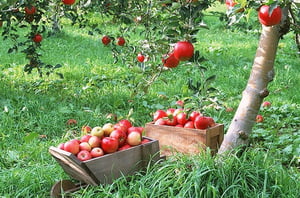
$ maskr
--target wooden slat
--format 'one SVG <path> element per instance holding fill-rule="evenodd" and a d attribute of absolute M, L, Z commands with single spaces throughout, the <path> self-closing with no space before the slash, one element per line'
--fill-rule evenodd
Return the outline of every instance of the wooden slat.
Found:
<path fill-rule="evenodd" d="M 152 123 L 147 123 L 145 128 L 146 136 L 155 139 L 159 141 L 160 148 L 162 154 L 169 156 L 174 152 L 178 152 L 188 154 L 195 154 L 204 151 L 206 147 L 209 147 L 215 151 L 216 151 L 221 142 L 218 142 L 223 138 L 219 138 L 220 135 L 223 136 L 223 130 L 224 128 L 222 124 L 217 124 L 217 125 L 206 130 L 191 129 L 169 126 L 159 125 L 155 125 Z"/>
<path fill-rule="evenodd" d="M 99 182 L 95 176 L 90 171 L 85 165 L 84 163 L 79 160 L 72 154 L 68 152 L 62 150 L 52 146 L 49 149 L 50 154 L 52 155 L 61 166 L 65 172 L 75 179 L 87 183 L 85 184 L 97 185 L 100 183 Z"/>

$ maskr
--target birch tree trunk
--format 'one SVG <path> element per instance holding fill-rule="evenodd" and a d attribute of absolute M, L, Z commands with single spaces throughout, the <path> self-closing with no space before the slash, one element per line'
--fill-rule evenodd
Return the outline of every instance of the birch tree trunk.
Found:
<path fill-rule="evenodd" d="M 272 26 L 263 26 L 256 54 L 249 79 L 245 89 L 242 94 L 242 98 L 237 110 L 225 136 L 222 144 L 217 154 L 221 154 L 227 151 L 229 151 L 236 147 L 248 145 L 249 141 L 249 136 L 255 123 L 257 115 L 263 100 L 269 93 L 268 88 L 267 90 L 268 83 L 272 81 L 274 77 L 274 63 L 277 49 L 279 41 L 282 35 L 286 33 L 285 29 L 289 29 L 285 24 L 289 24 L 288 17 L 288 9 L 286 8 L 282 10 L 284 16 L 280 25 Z"/>

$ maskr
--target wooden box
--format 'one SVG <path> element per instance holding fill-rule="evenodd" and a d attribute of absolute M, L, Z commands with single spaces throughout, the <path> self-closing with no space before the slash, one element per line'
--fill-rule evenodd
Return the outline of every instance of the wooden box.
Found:
<path fill-rule="evenodd" d="M 216 126 L 209 128 L 205 130 L 193 129 L 162 125 L 155 125 L 152 123 L 147 123 L 145 129 L 146 136 L 155 139 L 159 141 L 160 149 L 162 155 L 170 156 L 173 152 L 178 152 L 186 154 L 196 154 L 204 150 L 209 147 L 214 155 L 216 153 L 223 140 L 224 134 L 224 124 L 217 124 Z"/>
<path fill-rule="evenodd" d="M 49 148 L 50 155 L 51 154 L 61 166 L 65 172 L 75 179 L 91 185 L 108 184 L 112 183 L 114 179 L 124 176 L 130 175 L 137 171 L 144 170 L 150 162 L 154 162 L 160 160 L 159 145 L 158 141 L 147 137 L 143 137 L 150 140 L 150 142 L 143 144 L 110 154 L 107 154 L 103 156 L 82 162 L 74 155 L 70 153 L 53 146 Z"/>

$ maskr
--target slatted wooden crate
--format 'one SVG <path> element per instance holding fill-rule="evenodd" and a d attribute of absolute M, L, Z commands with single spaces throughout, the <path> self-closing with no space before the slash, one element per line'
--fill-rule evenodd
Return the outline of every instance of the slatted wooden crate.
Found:
<path fill-rule="evenodd" d="M 224 124 L 217 124 L 216 126 L 209 128 L 205 130 L 193 129 L 162 125 L 154 125 L 152 121 L 151 123 L 147 123 L 145 128 L 146 136 L 155 139 L 159 141 L 160 149 L 162 155 L 171 156 L 174 152 L 178 152 L 186 154 L 196 154 L 200 152 L 205 151 L 208 147 L 212 150 L 212 155 L 216 153 L 223 140 L 224 134 Z"/>
<path fill-rule="evenodd" d="M 50 154 L 53 156 L 63 169 L 63 170 L 73 178 L 80 181 L 90 185 L 109 184 L 113 182 L 113 180 L 118 178 L 122 176 L 127 176 L 132 174 L 137 171 L 144 170 L 150 162 L 154 162 L 160 160 L 159 145 L 158 141 L 147 137 L 143 137 L 150 140 L 150 142 L 143 144 L 121 151 L 116 152 L 111 154 L 107 154 L 103 156 L 82 162 L 74 155 L 70 153 L 52 146 L 49 149 Z"/>

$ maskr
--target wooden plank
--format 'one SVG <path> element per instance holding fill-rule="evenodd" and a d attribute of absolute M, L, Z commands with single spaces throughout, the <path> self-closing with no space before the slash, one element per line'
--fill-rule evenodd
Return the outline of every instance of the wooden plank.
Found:
<path fill-rule="evenodd" d="M 85 165 L 85 164 L 76 158 L 76 156 L 70 153 L 60 149 L 56 147 L 50 146 L 49 151 L 50 153 L 61 166 L 65 172 L 75 179 L 87 183 L 85 184 L 97 185 L 100 183 L 99 182 L 95 176 L 90 171 Z"/>
<path fill-rule="evenodd" d="M 154 139 L 158 140 L 160 145 L 161 153 L 168 156 L 175 152 L 179 152 L 187 154 L 196 154 L 203 151 L 208 147 L 212 148 L 215 153 L 217 149 L 221 142 L 219 141 L 223 139 L 218 137 L 221 135 L 223 136 L 223 130 L 224 128 L 222 124 L 217 124 L 217 125 L 206 130 L 191 129 L 169 126 L 159 125 L 155 125 L 152 123 L 147 123 L 145 128 L 146 136 Z"/>
<path fill-rule="evenodd" d="M 110 154 L 105 155 L 101 157 L 101 160 L 96 158 L 86 161 L 85 164 L 91 171 L 100 182 L 104 184 L 109 184 L 119 177 L 124 176 L 132 175 L 134 172 L 142 170 L 150 161 L 152 155 L 159 152 L 158 140 L 150 140 L 153 141 L 146 144 L 140 145 L 121 151 Z M 151 145 L 158 145 L 155 147 Z"/>

